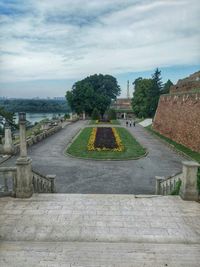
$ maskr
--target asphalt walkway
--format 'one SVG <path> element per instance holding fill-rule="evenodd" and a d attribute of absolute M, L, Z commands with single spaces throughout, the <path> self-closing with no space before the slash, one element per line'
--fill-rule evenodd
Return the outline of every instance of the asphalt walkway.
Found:
<path fill-rule="evenodd" d="M 33 161 L 33 168 L 38 171 L 44 174 L 56 174 L 56 188 L 58 193 L 81 193 L 120 194 L 151 194 L 155 192 L 155 176 L 168 176 L 181 171 L 182 166 L 181 162 L 183 158 L 177 154 L 159 140 L 144 130 L 144 128 L 138 125 L 135 127 L 128 127 L 128 129 L 149 152 L 147 156 L 138 160 L 120 161 L 99 161 L 78 159 L 67 156 L 64 155 L 65 148 L 76 134 L 85 126 L 89 126 L 87 121 L 78 121 L 78 122 L 65 126 L 62 130 L 28 149 L 28 153 Z M 18 157 L 13 157 L 0 166 L 8 166 L 13 165 Z"/>

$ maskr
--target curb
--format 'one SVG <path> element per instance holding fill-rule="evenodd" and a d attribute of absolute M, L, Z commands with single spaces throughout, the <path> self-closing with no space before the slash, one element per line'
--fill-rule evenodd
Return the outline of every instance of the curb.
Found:
<path fill-rule="evenodd" d="M 92 129 L 92 126 L 87 126 L 89 127 L 85 126 L 87 127 L 81 128 L 79 129 L 77 133 L 73 136 L 71 140 L 67 145 L 63 153 L 66 156 L 68 156 L 72 158 L 84 160 L 97 161 L 120 161 L 124 162 L 125 161 L 138 160 L 147 156 L 149 152 L 148 152 L 147 148 L 146 148 L 142 146 L 146 151 L 144 155 L 134 158 L 120 159 L 100 159 L 90 158 L 86 158 L 82 157 L 74 156 L 68 153 L 67 150 L 69 147 L 73 142 L 76 138 L 78 138 L 79 135 L 84 128 L 88 128 L 91 127 Z M 136 138 L 134 137 L 139 144 L 140 144 Z M 121 127 L 125 128 L 122 126 L 121 126 Z"/>

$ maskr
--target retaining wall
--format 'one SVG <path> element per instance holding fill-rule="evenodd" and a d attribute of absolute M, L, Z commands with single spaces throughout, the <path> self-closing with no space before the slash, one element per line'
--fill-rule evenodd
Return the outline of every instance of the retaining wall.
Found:
<path fill-rule="evenodd" d="M 200 152 L 200 92 L 196 93 L 188 93 L 173 95 L 165 95 L 161 96 L 159 102 L 158 106 L 154 120 L 153 125 L 154 130 L 167 137 L 195 151 Z"/>

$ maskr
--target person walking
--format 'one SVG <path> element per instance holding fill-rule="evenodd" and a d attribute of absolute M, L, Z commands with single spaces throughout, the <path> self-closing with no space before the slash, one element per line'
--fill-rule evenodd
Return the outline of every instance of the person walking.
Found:
<path fill-rule="evenodd" d="M 134 128 L 136 124 L 134 120 L 133 123 Z"/>
<path fill-rule="evenodd" d="M 128 120 L 126 120 L 126 127 L 128 127 Z"/>
<path fill-rule="evenodd" d="M 129 124 L 131 128 L 132 125 L 132 121 L 130 119 Z"/>

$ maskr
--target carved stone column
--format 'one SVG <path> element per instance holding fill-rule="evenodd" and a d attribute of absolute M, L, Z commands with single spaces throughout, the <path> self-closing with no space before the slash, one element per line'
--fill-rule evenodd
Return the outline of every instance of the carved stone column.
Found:
<path fill-rule="evenodd" d="M 14 152 L 14 148 L 12 144 L 12 139 L 11 128 L 7 123 L 5 126 L 5 144 L 3 146 L 3 153 L 6 154 L 13 154 Z"/>
<path fill-rule="evenodd" d="M 180 191 L 180 196 L 185 200 L 198 200 L 197 180 L 197 175 L 198 167 L 200 166 L 197 162 L 191 161 L 184 161 L 183 164 L 183 173 L 181 186 Z"/>
<path fill-rule="evenodd" d="M 31 166 L 32 161 L 31 159 L 27 157 L 27 153 L 26 134 L 26 125 L 25 127 L 26 119 L 26 114 L 24 113 L 19 113 L 19 117 L 20 135 L 20 156 L 17 160 L 16 164 L 17 168 L 16 189 L 16 197 L 23 198 L 27 198 L 32 196 L 33 192 L 33 186 L 32 181 L 33 183 L 32 164 Z"/>

